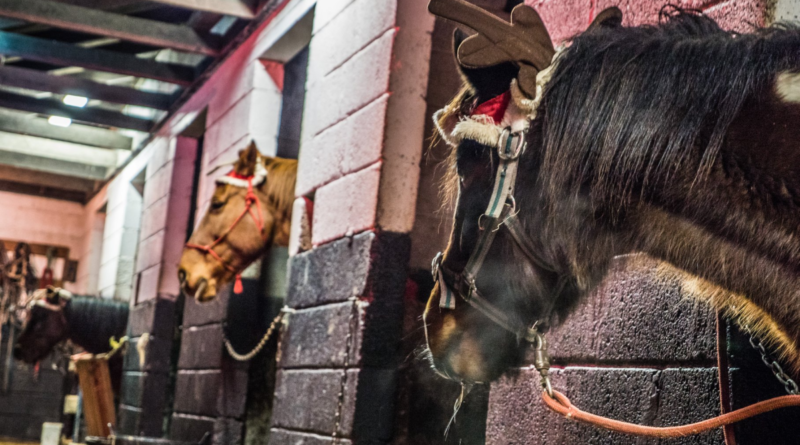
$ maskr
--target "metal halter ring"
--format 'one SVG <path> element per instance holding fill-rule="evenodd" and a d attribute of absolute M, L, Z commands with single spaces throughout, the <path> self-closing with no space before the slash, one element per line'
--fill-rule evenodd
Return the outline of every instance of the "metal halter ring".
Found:
<path fill-rule="evenodd" d="M 474 277 L 473 279 L 469 280 L 469 289 L 467 295 L 465 299 L 467 302 L 471 301 L 474 294 L 477 290 L 477 286 L 476 285 Z"/>
<path fill-rule="evenodd" d="M 508 161 L 516 160 L 526 149 L 525 132 L 512 133 L 510 127 L 506 127 L 501 133 L 499 137 L 497 146 L 498 150 L 498 155 L 501 160 Z M 517 142 L 510 153 L 505 152 L 510 144 L 516 136 Z"/>

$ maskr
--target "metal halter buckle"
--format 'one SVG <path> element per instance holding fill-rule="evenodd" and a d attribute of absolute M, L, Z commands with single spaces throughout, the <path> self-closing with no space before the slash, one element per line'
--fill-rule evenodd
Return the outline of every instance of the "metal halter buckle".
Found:
<path fill-rule="evenodd" d="M 525 133 L 524 131 L 512 133 L 510 127 L 506 127 L 500 134 L 497 145 L 499 159 L 506 161 L 515 161 L 525 151 L 526 147 Z M 516 137 L 516 144 L 512 145 L 514 141 Z"/>
<path fill-rule="evenodd" d="M 553 397 L 553 390 L 549 376 L 550 362 L 547 347 L 547 343 L 545 337 L 536 329 L 536 325 L 529 329 L 528 334 L 532 336 L 534 341 L 532 342 L 534 350 L 534 367 L 539 372 L 541 379 L 541 384 L 549 396 Z"/>
<path fill-rule="evenodd" d="M 438 274 L 443 255 L 443 253 L 439 251 L 432 261 L 431 266 L 431 273 L 434 280 L 434 281 L 438 279 Z"/>
<path fill-rule="evenodd" d="M 469 289 L 467 295 L 465 299 L 467 302 L 471 301 L 474 294 L 477 290 L 477 286 L 476 285 L 474 277 L 473 279 L 469 280 Z"/>

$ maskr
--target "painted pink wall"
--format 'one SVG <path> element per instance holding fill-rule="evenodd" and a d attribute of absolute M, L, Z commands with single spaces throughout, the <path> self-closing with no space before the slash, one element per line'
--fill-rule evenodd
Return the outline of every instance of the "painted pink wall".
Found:
<path fill-rule="evenodd" d="M 80 252 L 84 234 L 84 226 L 85 210 L 81 204 L 52 199 L 5 192 L 0 192 L 0 206 L 3 210 L 0 214 L 0 239 L 4 239 L 69 247 L 73 257 Z"/>
<path fill-rule="evenodd" d="M 657 22 L 660 9 L 667 4 L 673 4 L 685 8 L 699 9 L 719 22 L 723 28 L 739 31 L 747 31 L 752 29 L 752 25 L 764 26 L 768 18 L 767 2 L 762 0 L 599 0 L 525 0 L 526 4 L 535 8 L 540 14 L 554 41 L 558 43 L 586 29 L 597 14 L 604 9 L 611 6 L 618 6 L 623 12 L 625 25 L 634 25 Z"/>
<path fill-rule="evenodd" d="M 86 213 L 84 208 L 81 204 L 40 197 L 24 195 L 0 191 L 0 239 L 5 240 L 18 241 L 68 247 L 71 259 L 79 259 L 83 248 Z M 45 266 L 45 261 L 33 264 L 40 273 Z M 59 262 L 55 266 L 59 276 L 63 262 Z M 76 290 L 75 284 L 69 284 L 65 287 L 71 290 Z"/>

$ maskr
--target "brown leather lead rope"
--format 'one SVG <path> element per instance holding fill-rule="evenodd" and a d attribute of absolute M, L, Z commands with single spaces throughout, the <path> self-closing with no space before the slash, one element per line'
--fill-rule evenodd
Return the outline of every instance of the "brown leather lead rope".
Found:
<path fill-rule="evenodd" d="M 719 311 L 717 311 L 716 318 L 717 350 L 718 371 L 721 413 L 725 414 L 731 411 L 733 408 L 730 391 L 730 377 L 727 350 L 727 322 Z M 725 445 L 736 445 L 735 432 L 734 425 L 730 424 L 723 427 L 724 441 Z"/>
<path fill-rule="evenodd" d="M 800 406 L 800 395 L 790 395 L 773 398 L 703 421 L 686 425 L 667 427 L 657 427 L 638 425 L 607 418 L 582 411 L 573 405 L 566 396 L 554 390 L 553 397 L 548 396 L 546 390 L 542 393 L 545 404 L 552 410 L 567 418 L 612 431 L 639 436 L 666 438 L 682 437 L 701 433 L 738 422 L 770 411 L 793 406 Z"/>
<path fill-rule="evenodd" d="M 737 422 L 768 412 L 787 407 L 800 406 L 800 395 L 790 395 L 772 398 L 731 412 L 729 369 L 727 358 L 727 335 L 726 322 L 718 312 L 717 317 L 717 344 L 720 391 L 721 415 L 699 422 L 691 424 L 667 427 L 657 427 L 640 425 L 616 420 L 582 411 L 571 404 L 568 398 L 558 391 L 552 390 L 552 395 L 548 395 L 548 390 L 543 391 L 542 397 L 547 407 L 568 419 L 577 421 L 608 430 L 630 435 L 663 438 L 683 437 L 703 433 L 722 426 L 726 445 L 736 445 L 733 426 Z M 545 371 L 544 380 L 547 380 Z"/>

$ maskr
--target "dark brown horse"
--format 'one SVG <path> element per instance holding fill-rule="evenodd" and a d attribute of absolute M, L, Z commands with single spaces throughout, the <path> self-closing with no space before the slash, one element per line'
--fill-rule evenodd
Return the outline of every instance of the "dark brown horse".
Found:
<path fill-rule="evenodd" d="M 444 282 L 458 297 L 475 288 L 508 325 L 535 327 L 541 332 L 563 320 L 604 277 L 614 256 L 640 251 L 664 261 L 663 273 L 680 273 L 689 291 L 749 328 L 796 367 L 800 364 L 800 105 L 800 29 L 780 25 L 747 34 L 726 32 L 707 16 L 665 8 L 658 26 L 622 27 L 619 13 L 605 16 L 558 55 L 549 72 L 540 72 L 536 82 L 543 88 L 537 100 L 516 88 L 521 65 L 532 71 L 529 62 L 504 62 L 491 67 L 461 66 L 467 87 L 439 116 L 445 137 L 455 142 L 445 186 L 448 196 L 457 199 L 454 226 L 439 268 L 448 272 L 431 294 L 424 320 L 433 365 L 443 374 L 461 381 L 491 381 L 519 362 L 526 344 L 486 313 L 455 297 L 455 308 L 441 300 Z M 475 116 L 478 107 L 510 89 L 514 90 L 509 109 L 530 107 L 522 135 L 527 145 L 519 156 L 515 194 L 500 204 L 508 209 L 495 222 L 485 216 L 504 148 L 496 146 L 509 113 L 501 122 Z M 472 286 L 458 286 L 473 251 L 487 229 L 497 232 Z M 510 229 L 513 216 L 527 241 L 521 244 Z M 527 20 L 535 36 L 548 36 L 539 21 Z"/>
<path fill-rule="evenodd" d="M 257 259 L 272 245 L 288 246 L 297 170 L 297 160 L 261 156 L 253 142 L 249 147 L 239 153 L 239 158 L 228 175 L 219 179 L 208 211 L 192 235 L 183 252 L 179 267 L 179 278 L 184 292 L 200 301 L 207 301 L 213 299 L 222 285 L 230 282 L 250 264 Z"/>
<path fill-rule="evenodd" d="M 109 340 L 113 337 L 118 340 L 126 334 L 129 308 L 127 303 L 93 297 L 74 296 L 61 289 L 49 287 L 35 292 L 28 311 L 27 318 L 22 331 L 17 338 L 14 348 L 14 358 L 29 363 L 35 363 L 45 358 L 57 344 L 68 340 L 92 354 L 108 353 L 111 349 Z"/>

